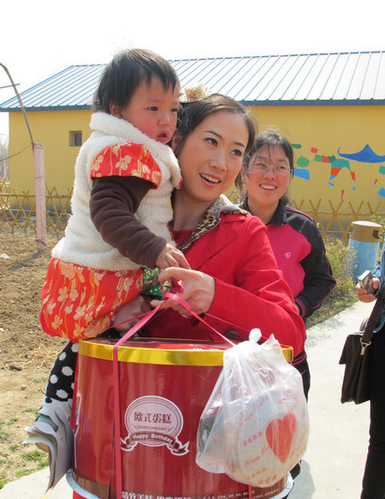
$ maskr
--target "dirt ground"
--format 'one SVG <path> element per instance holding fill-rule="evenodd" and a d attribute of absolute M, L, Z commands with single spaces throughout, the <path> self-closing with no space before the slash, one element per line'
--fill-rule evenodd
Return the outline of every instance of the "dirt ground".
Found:
<path fill-rule="evenodd" d="M 50 369 L 55 358 L 67 341 L 60 338 L 52 338 L 41 331 L 39 320 L 41 300 L 41 291 L 50 256 L 50 251 L 58 238 L 50 238 L 46 250 L 38 251 L 34 233 L 17 232 L 13 234 L 7 229 L 0 227 L 0 488 L 6 483 L 38 469 L 46 464 L 45 454 L 37 451 L 35 446 L 21 444 L 26 436 L 24 427 L 33 423 L 42 398 Z"/>

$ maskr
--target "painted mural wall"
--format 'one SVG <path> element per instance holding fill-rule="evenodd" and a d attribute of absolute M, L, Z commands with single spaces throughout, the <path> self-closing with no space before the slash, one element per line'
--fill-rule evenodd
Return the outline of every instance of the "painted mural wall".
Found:
<path fill-rule="evenodd" d="M 308 206 L 310 198 L 314 204 L 321 199 L 320 208 L 330 210 L 330 200 L 334 207 L 340 205 L 342 200 L 357 209 L 362 202 L 370 203 L 371 207 L 385 210 L 385 106 L 330 106 L 326 107 L 310 106 L 302 107 L 268 107 L 252 108 L 259 125 L 259 129 L 274 128 L 288 138 L 293 146 L 295 154 L 295 173 L 291 185 L 290 194 L 297 204 L 304 200 L 303 206 Z"/>

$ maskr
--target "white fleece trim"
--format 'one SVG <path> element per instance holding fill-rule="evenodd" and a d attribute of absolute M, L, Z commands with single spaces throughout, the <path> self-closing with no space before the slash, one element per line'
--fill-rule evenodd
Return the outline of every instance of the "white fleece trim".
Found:
<path fill-rule="evenodd" d="M 166 239 L 169 243 L 173 244 L 166 224 L 172 219 L 172 211 L 170 199 L 172 189 L 180 185 L 180 173 L 178 163 L 171 149 L 167 146 L 149 138 L 131 124 L 126 121 L 104 113 L 95 113 L 91 118 L 91 126 L 94 130 L 90 137 L 81 148 L 76 163 L 74 189 L 71 204 L 73 213 L 66 227 L 65 237 L 61 239 L 52 251 L 52 257 L 79 265 L 92 268 L 116 271 L 121 270 L 136 270 L 139 266 L 120 254 L 118 250 L 104 241 L 91 220 L 89 206 L 92 184 L 90 173 L 95 159 L 106 147 L 128 142 L 137 143 L 143 143 L 159 166 L 161 173 L 161 182 L 157 189 L 150 189 L 140 204 L 135 216 L 155 234 Z"/>
<path fill-rule="evenodd" d="M 127 141 L 138 144 L 143 144 L 151 153 L 156 162 L 161 162 L 166 164 L 170 167 L 171 175 L 174 187 L 178 187 L 180 182 L 180 171 L 178 162 L 171 148 L 165 144 L 156 141 L 152 139 L 130 123 L 122 119 L 100 112 L 92 114 L 90 125 L 91 129 L 99 132 L 105 135 L 111 135 L 121 138 L 117 143 L 123 141 Z"/>

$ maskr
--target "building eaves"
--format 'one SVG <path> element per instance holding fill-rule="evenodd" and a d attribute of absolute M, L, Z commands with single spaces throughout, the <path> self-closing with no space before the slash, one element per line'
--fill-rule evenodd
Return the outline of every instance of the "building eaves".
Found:
<path fill-rule="evenodd" d="M 170 60 L 179 76 L 182 88 L 202 84 L 213 92 L 226 94 L 248 106 L 306 106 L 385 105 L 385 52 L 381 51 L 364 52 L 325 53 L 209 58 Z M 20 94 L 24 106 L 27 111 L 44 111 L 86 109 L 92 108 L 92 99 L 104 65 L 95 63 L 94 65 L 74 65 L 54 75 Z M 0 105 L 0 112 L 13 112 L 20 111 L 20 104 L 15 96 Z"/>

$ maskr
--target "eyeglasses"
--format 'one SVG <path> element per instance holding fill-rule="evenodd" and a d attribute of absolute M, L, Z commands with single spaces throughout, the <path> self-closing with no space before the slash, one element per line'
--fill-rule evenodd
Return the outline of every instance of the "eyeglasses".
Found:
<path fill-rule="evenodd" d="M 258 172 L 267 172 L 271 170 L 277 175 L 284 176 L 289 175 L 290 173 L 290 167 L 287 165 L 268 165 L 260 162 L 256 162 L 249 165 L 249 173 Z"/>

